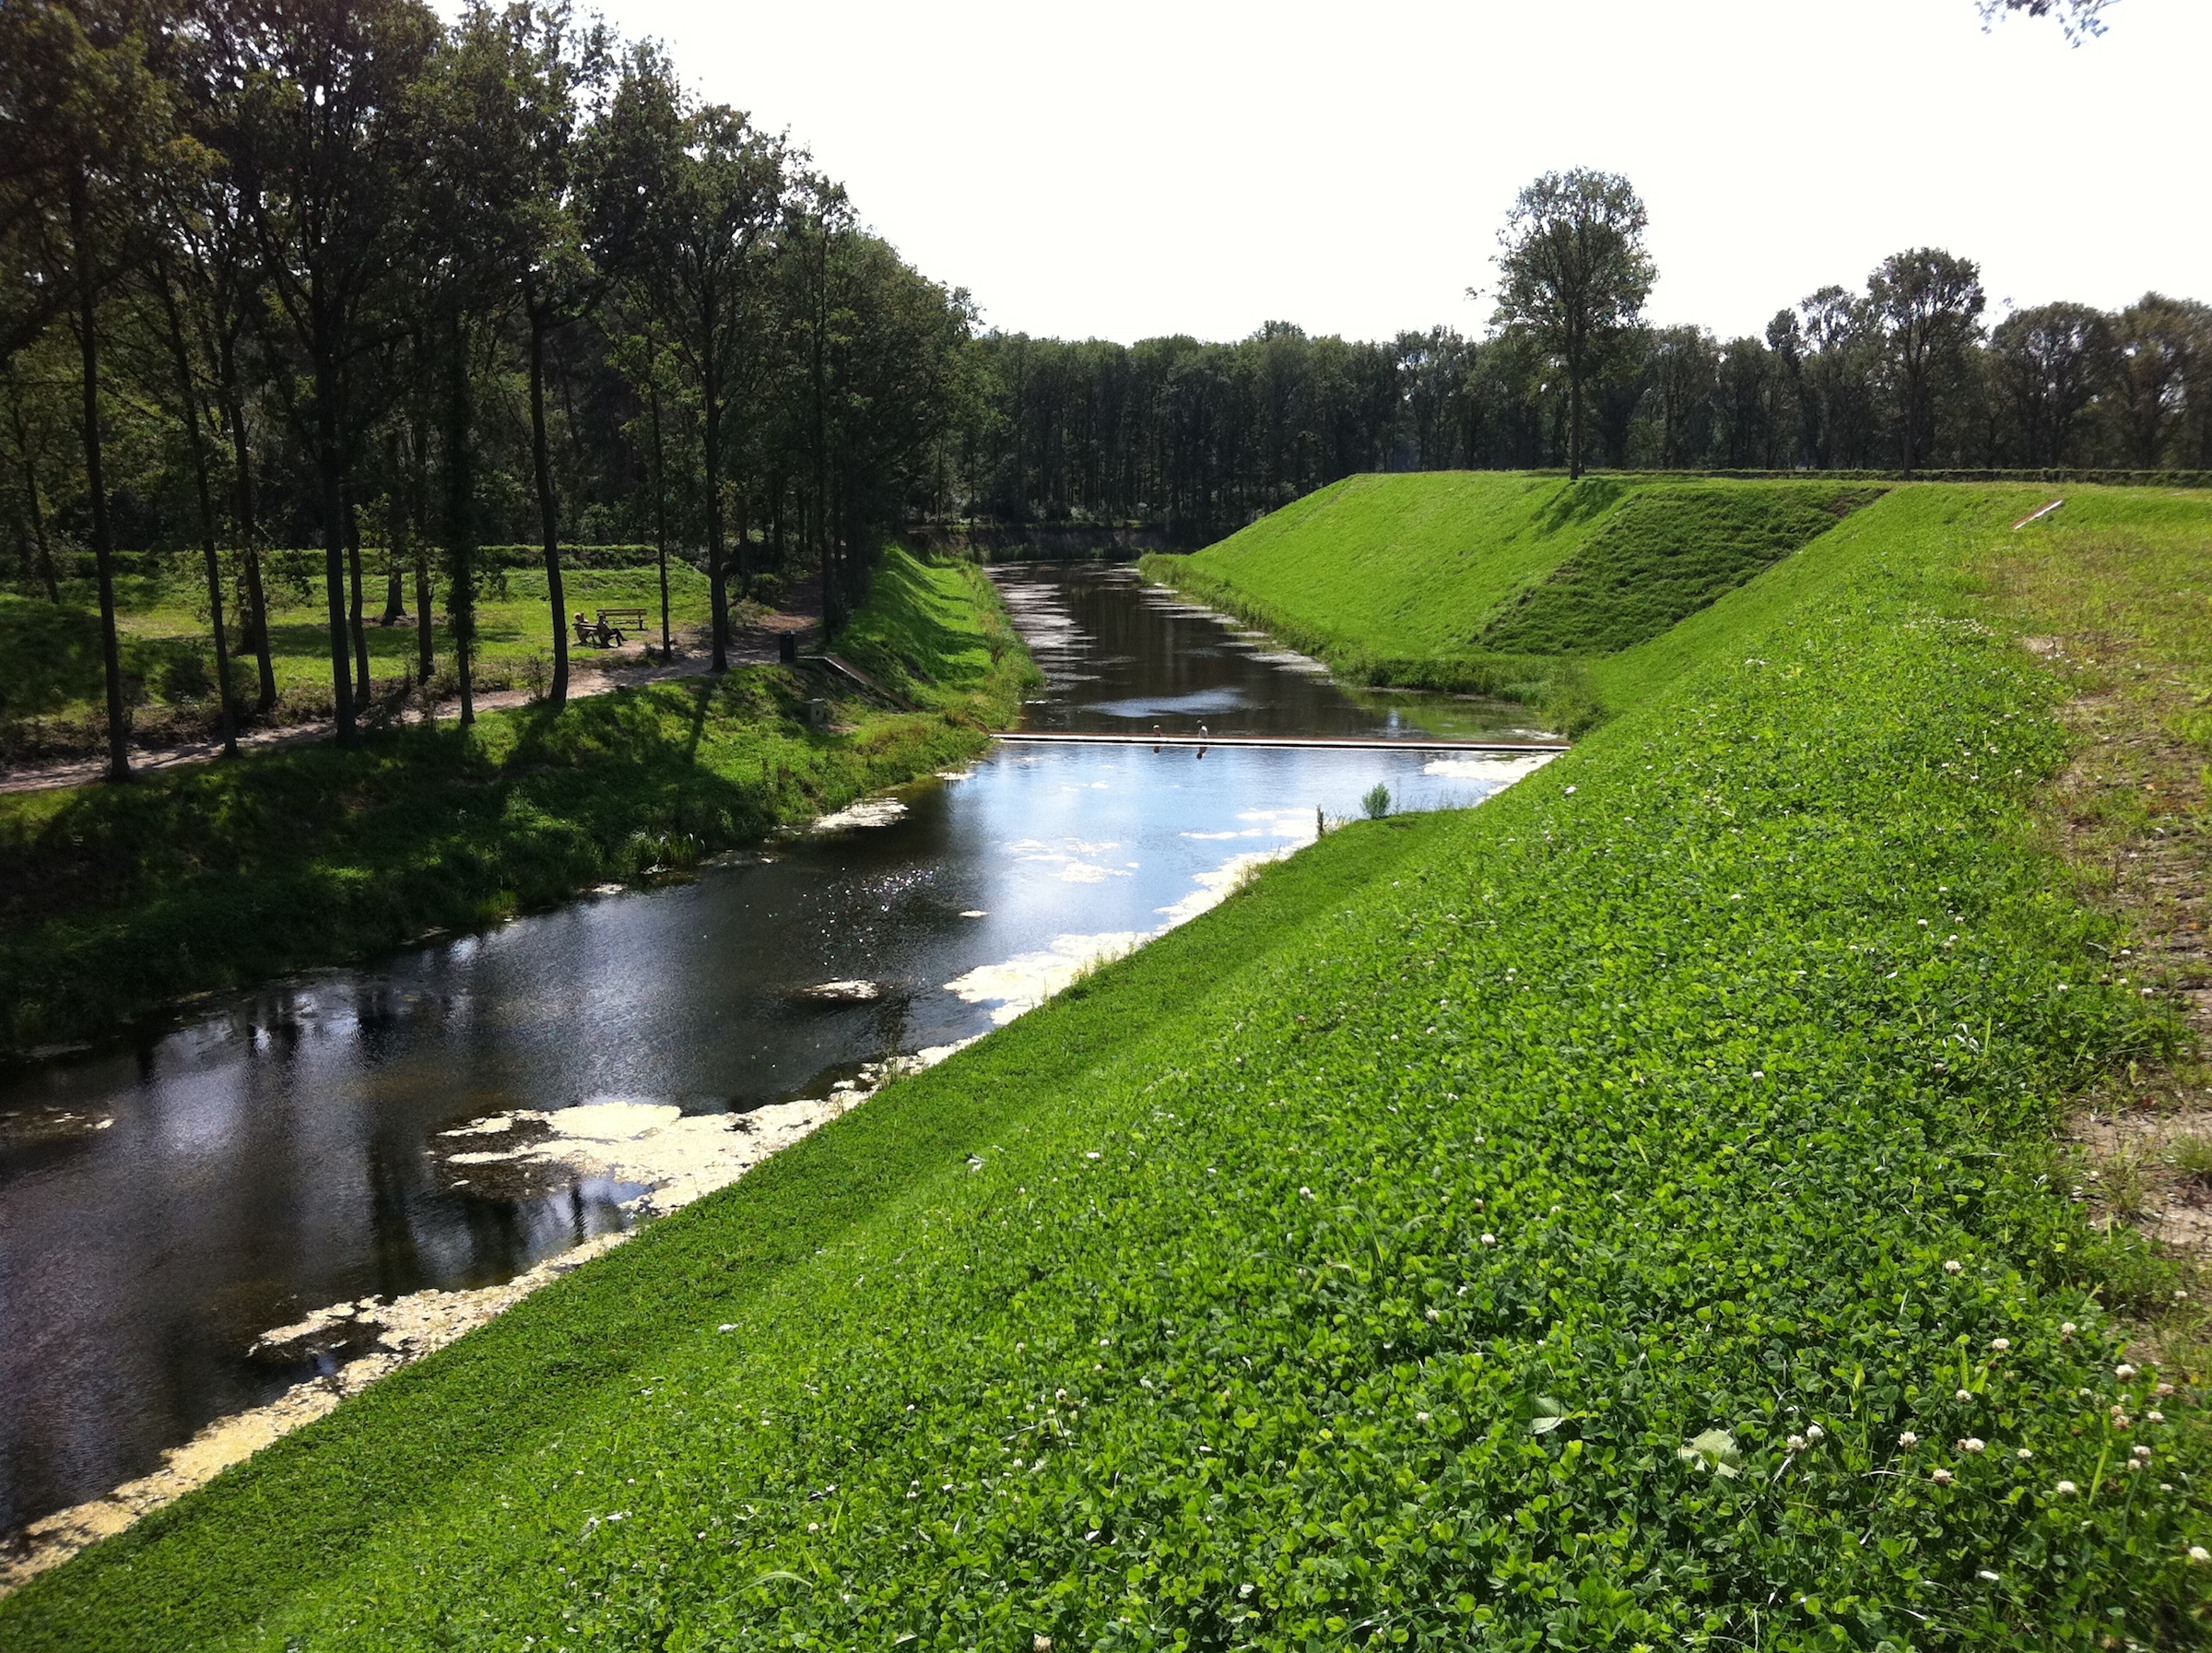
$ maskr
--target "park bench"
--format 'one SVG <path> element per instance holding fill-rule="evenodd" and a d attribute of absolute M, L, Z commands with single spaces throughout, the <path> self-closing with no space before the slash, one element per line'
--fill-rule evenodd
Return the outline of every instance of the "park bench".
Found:
<path fill-rule="evenodd" d="M 584 646 L 610 646 L 627 642 L 629 632 L 643 633 L 647 620 L 647 610 L 642 608 L 602 608 L 597 610 L 595 622 L 586 620 L 579 614 L 573 622 L 577 643 Z"/>

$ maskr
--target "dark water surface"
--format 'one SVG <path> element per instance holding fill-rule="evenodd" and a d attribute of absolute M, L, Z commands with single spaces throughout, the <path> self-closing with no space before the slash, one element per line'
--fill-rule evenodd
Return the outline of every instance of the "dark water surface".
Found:
<path fill-rule="evenodd" d="M 1413 808 L 1475 802 L 1516 773 L 1511 765 L 1421 752 L 1418 736 L 1510 734 L 1519 709 L 1409 696 L 1355 701 L 1306 664 L 1141 585 L 1128 570 L 1033 565 L 999 571 L 1002 587 L 1051 682 L 1027 712 L 1035 728 L 1404 735 L 1405 752 L 1120 747 L 997 748 L 966 776 L 909 787 L 896 821 L 784 842 L 673 887 L 598 897 L 376 962 L 276 982 L 186 1024 L 0 1076 L 0 1534 L 143 1473 L 208 1421 L 268 1400 L 315 1368 L 249 1360 L 257 1334 L 337 1300 L 491 1284 L 630 1218 L 620 1202 L 637 1188 L 581 1176 L 524 1198 L 488 1198 L 441 1177 L 428 1151 L 432 1134 L 487 1114 L 620 1097 L 716 1113 L 812 1095 L 867 1060 L 970 1037 L 1017 1011 L 1055 966 L 1141 939 L 1208 901 L 1246 856 L 1279 852 L 1311 836 L 1315 808 L 1345 817 L 1377 780 Z M 810 985 L 853 977 L 883 985 L 875 1001 L 826 1008 L 791 997 Z"/>

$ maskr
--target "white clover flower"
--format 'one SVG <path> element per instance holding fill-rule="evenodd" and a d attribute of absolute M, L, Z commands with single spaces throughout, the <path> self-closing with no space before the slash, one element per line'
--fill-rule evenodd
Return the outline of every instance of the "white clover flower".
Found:
<path fill-rule="evenodd" d="M 2136 1376 L 2136 1368 L 2130 1364 L 2124 1363 L 2114 1367 L 2114 1376 L 2124 1383 Z"/>
<path fill-rule="evenodd" d="M 1480 1237 L 1480 1244 L 1488 1246 L 1496 1244 L 1496 1238 L 1494 1234 L 1485 1232 Z"/>
<path fill-rule="evenodd" d="M 1441 1321 L 1441 1310 L 1431 1307 L 1426 1311 L 1426 1318 L 1431 1322 Z"/>
<path fill-rule="evenodd" d="M 1948 1470 L 1939 1467 L 1931 1471 L 1931 1479 L 1936 1484 L 1947 1486 L 1953 1482 L 1954 1476 Z"/>
<path fill-rule="evenodd" d="M 2112 1426 L 2115 1432 L 2124 1433 L 2128 1432 L 2132 1426 L 2131 1420 L 2116 1409 L 2111 1421 Z"/>
<path fill-rule="evenodd" d="M 1956 1259 L 1947 1259 L 1942 1266 L 1944 1271 L 1947 1274 L 1955 1276 L 1963 1271 L 1963 1264 Z"/>
<path fill-rule="evenodd" d="M 1803 1435 L 1792 1435 L 1787 1437 L 1786 1446 L 1791 1453 L 1797 1453 L 1806 1450 L 1808 1443 Z"/>
<path fill-rule="evenodd" d="M 2078 1329 L 2075 1323 L 2068 1321 L 2062 1323 L 2060 1329 L 2062 1340 L 2070 1340 Z"/>
<path fill-rule="evenodd" d="M 2192 1545 L 2187 1552 L 2188 1558 L 2193 1564 L 2212 1564 L 2212 1552 L 2200 1545 Z"/>
<path fill-rule="evenodd" d="M 1960 1449 L 1970 1454 L 1979 1454 L 1985 1450 L 1985 1442 L 1977 1437 L 1967 1437 L 1958 1443 Z"/>
<path fill-rule="evenodd" d="M 2156 1386 L 2155 1393 L 2160 1397 L 2171 1397 L 2174 1392 L 2174 1387 L 2170 1383 L 2161 1382 Z"/>
<path fill-rule="evenodd" d="M 2131 1472 L 2139 1472 L 2146 1468 L 2144 1461 L 2134 1457 L 2124 1460 L 2125 1468 Z"/>
<path fill-rule="evenodd" d="M 2145 1414 L 2147 1421 L 2156 1423 L 2162 1423 L 2165 1420 L 2162 1411 L 2154 1409 L 2149 1411 Z"/>
<path fill-rule="evenodd" d="M 1477 1197 L 1472 1200 L 1472 1209 L 1478 1210 L 1484 1209 L 1485 1202 L 1481 1198 Z"/>
<path fill-rule="evenodd" d="M 1300 1197 L 1312 1200 L 1315 1196 L 1310 1187 L 1301 1186 L 1299 1190 Z"/>
<path fill-rule="evenodd" d="M 1421 1423 L 1429 1423 L 1431 1420 L 1431 1414 L 1425 1411 L 1415 1413 L 1416 1422 Z"/>
<path fill-rule="evenodd" d="M 1813 1442 L 1817 1442 L 1825 1437 L 1825 1431 L 1817 1423 L 1808 1424 L 1806 1433 L 1807 1439 Z"/>
<path fill-rule="evenodd" d="M 2148 1459 L 2152 1455 L 2152 1448 L 2146 1445 L 2139 1445 L 2133 1448 L 2132 1457 L 2142 1459 Z"/>
<path fill-rule="evenodd" d="M 1963 1403 L 1971 1401 L 1973 1398 L 1971 1391 L 1962 1388 L 1955 1391 L 1955 1400 Z"/>
<path fill-rule="evenodd" d="M 1977 1577 L 1983 1581 L 1993 1583 L 2000 1582 L 2000 1574 L 1987 1569 L 1983 1569 L 1977 1572 Z"/>
<path fill-rule="evenodd" d="M 1911 1450 L 1918 1445 L 1920 1439 L 1915 1433 L 1908 1431 L 1901 1434 L 1899 1438 L 1899 1446 L 1904 1450 Z"/>
<path fill-rule="evenodd" d="M 2078 1494 L 2077 1484 L 2069 1480 L 2061 1480 L 2056 1484 L 2054 1490 L 2057 1495 L 2071 1496 Z"/>
<path fill-rule="evenodd" d="M 1999 1337 L 1992 1340 L 1990 1346 L 1993 1351 L 2001 1353 L 2008 1351 L 2011 1345 L 2006 1338 Z"/>

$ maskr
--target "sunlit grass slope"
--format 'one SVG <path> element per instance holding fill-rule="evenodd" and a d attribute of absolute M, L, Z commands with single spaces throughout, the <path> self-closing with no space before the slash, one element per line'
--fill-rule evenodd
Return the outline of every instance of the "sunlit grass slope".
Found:
<path fill-rule="evenodd" d="M 832 686 L 777 667 L 656 684 L 580 700 L 557 714 L 540 706 L 486 715 L 474 729 L 399 727 L 348 753 L 327 744 L 252 752 L 237 761 L 147 776 L 126 788 L 103 785 L 0 797 L 0 1048 L 88 1033 L 178 993 L 224 987 L 391 946 L 431 927 L 466 927 L 565 896 L 586 884 L 674 866 L 970 755 L 1012 716 L 1033 671 L 985 579 L 967 566 L 928 566 L 893 549 L 840 650 L 924 711 L 911 714 L 842 701 L 845 733 L 809 731 L 802 703 Z"/>
<path fill-rule="evenodd" d="M 1324 658 L 1351 680 L 1490 691 L 1556 703 L 1580 695 L 1581 663 L 1649 640 L 1828 531 L 1882 490 L 1822 482 L 1591 477 L 1578 482 L 1512 473 L 1430 473 L 1355 477 L 1319 491 L 1192 557 L 1148 557 L 1146 572 L 1235 612 Z"/>
<path fill-rule="evenodd" d="M 2083 914 L 2035 835 L 2027 800 L 2066 758 L 2053 679 L 1987 619 L 1971 575 L 2035 499 L 2020 490 L 1902 490 L 1766 579 L 1701 611 L 1646 699 L 1544 771 L 1472 812 L 1345 829 L 1217 909 L 929 1073 L 901 1083 L 749 1176 L 0 1606 L 0 1644 L 12 1649 L 294 1648 L 1089 1648 L 2174 1647 L 2203 1643 L 2211 1448 L 2192 1380 L 2121 1368 L 2119 1316 L 2171 1294 L 2165 1265 L 2090 1228 L 2048 1177 L 2053 1105 L 2099 1070 L 2169 1045 L 2173 1024 L 2095 966 L 2111 928 Z"/>

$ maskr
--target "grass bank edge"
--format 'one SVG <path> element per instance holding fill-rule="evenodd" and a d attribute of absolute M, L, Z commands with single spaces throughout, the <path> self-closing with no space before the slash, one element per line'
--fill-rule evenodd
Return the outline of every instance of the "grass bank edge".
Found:
<path fill-rule="evenodd" d="M 553 711 L 536 706 L 485 714 L 476 727 L 393 728 L 349 753 L 324 742 L 145 777 L 122 789 L 102 785 L 0 797 L 0 865 L 17 891 L 0 926 L 0 1053 L 97 1036 L 132 1020 L 299 969 L 371 956 L 429 933 L 464 931 L 561 901 L 595 884 L 676 869 L 974 755 L 1014 714 L 1037 672 L 985 577 L 965 563 L 925 564 L 894 549 L 839 649 L 920 711 L 887 710 L 835 683 L 773 666 L 617 691 Z M 804 702 L 830 697 L 841 728 L 810 731 Z"/>
<path fill-rule="evenodd" d="M 1117 1061 L 1174 1040 L 1220 990 L 1332 911 L 1336 902 L 1418 853 L 1441 822 L 1406 818 L 1349 825 L 1290 861 L 1265 866 L 1215 909 L 1090 974 L 943 1067 L 889 1084 L 868 1103 L 769 1159 L 735 1185 L 646 1228 L 632 1241 L 541 1291 L 451 1346 L 386 1378 L 311 1424 L 0 1600 L 0 1637 L 11 1649 L 212 1647 L 251 1629 L 386 1522 L 405 1522 L 445 1497 L 459 1495 L 487 1465 L 528 1449 L 594 1397 L 614 1395 L 665 1350 L 781 1284 L 854 1226 L 966 1172 L 968 1159 L 1051 1095 Z"/>

